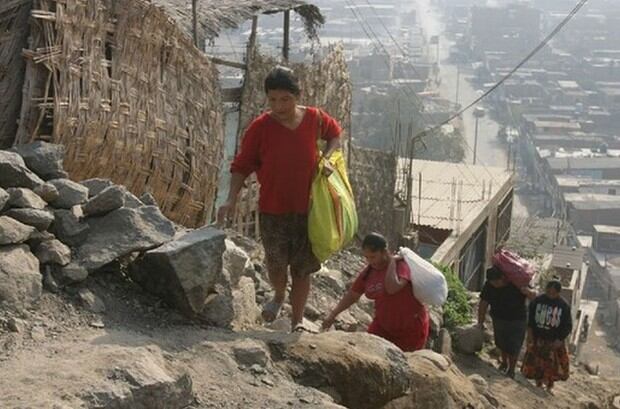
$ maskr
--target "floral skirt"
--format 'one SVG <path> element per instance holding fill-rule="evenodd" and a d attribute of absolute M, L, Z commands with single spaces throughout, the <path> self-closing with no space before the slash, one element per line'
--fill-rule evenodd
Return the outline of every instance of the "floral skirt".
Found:
<path fill-rule="evenodd" d="M 569 357 L 567 349 L 564 344 L 559 348 L 553 348 L 553 341 L 540 339 L 528 346 L 524 359 L 521 372 L 527 378 L 545 382 L 566 381 L 569 377 Z"/>

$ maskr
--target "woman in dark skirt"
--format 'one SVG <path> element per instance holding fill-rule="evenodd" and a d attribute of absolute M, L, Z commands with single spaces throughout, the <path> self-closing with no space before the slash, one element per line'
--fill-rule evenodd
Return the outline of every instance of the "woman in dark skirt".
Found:
<path fill-rule="evenodd" d="M 524 340 L 527 326 L 526 313 L 526 298 L 533 299 L 537 294 L 527 287 L 518 288 L 504 278 L 504 274 L 496 267 L 492 267 L 487 272 L 487 280 L 481 293 L 478 314 L 479 327 L 483 328 L 489 306 L 491 310 L 490 314 L 493 320 L 493 327 L 496 347 L 501 351 L 501 358 L 499 370 L 513 379 L 517 361 Z"/>
<path fill-rule="evenodd" d="M 527 341 L 527 351 L 521 372 L 529 379 L 534 379 L 538 387 L 546 386 L 551 394 L 555 382 L 568 380 L 569 374 L 569 357 L 566 344 L 566 340 L 572 331 L 572 321 L 570 305 L 561 297 L 562 283 L 555 279 L 546 284 L 546 293 L 539 296 L 530 304 L 529 311 Z"/>

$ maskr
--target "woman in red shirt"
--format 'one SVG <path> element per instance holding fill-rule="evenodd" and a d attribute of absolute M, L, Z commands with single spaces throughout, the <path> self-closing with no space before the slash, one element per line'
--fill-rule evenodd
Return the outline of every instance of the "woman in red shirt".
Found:
<path fill-rule="evenodd" d="M 340 146 L 339 139 L 341 129 L 336 120 L 318 109 L 298 105 L 301 92 L 298 79 L 291 69 L 276 66 L 265 79 L 265 89 L 270 110 L 257 117 L 249 126 L 242 141 L 240 153 L 236 156 L 231 166 L 232 174 L 227 202 L 218 210 L 218 224 L 222 225 L 234 212 L 238 195 L 247 177 L 256 172 L 260 187 L 259 202 L 261 239 L 265 250 L 265 256 L 268 273 L 275 295 L 263 308 L 263 319 L 269 322 L 276 319 L 285 299 L 289 267 L 292 278 L 291 300 L 293 329 L 304 329 L 300 326 L 311 283 L 310 274 L 320 269 L 320 264 L 312 252 L 307 230 L 310 187 L 320 158 L 326 159 Z M 326 142 L 324 151 L 319 153 L 317 147 L 318 135 Z"/>
<path fill-rule="evenodd" d="M 411 272 L 406 262 L 388 252 L 386 239 L 381 235 L 374 233 L 365 237 L 362 245 L 362 249 L 368 265 L 358 276 L 352 286 L 339 303 L 323 322 L 323 329 L 329 329 L 339 314 L 358 301 L 362 294 L 375 302 L 375 316 L 368 329 L 369 333 L 379 336 L 393 343 L 404 351 L 414 351 L 424 348 L 428 337 L 430 328 L 428 314 L 425 307 L 414 297 L 411 285 Z"/>

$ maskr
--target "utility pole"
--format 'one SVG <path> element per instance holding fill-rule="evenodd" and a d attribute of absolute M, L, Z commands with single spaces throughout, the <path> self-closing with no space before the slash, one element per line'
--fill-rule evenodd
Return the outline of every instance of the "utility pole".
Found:
<path fill-rule="evenodd" d="M 475 133 L 474 138 L 473 159 L 473 165 L 476 165 L 477 159 L 477 151 L 478 135 L 479 123 L 479 119 L 483 117 L 485 114 L 484 108 L 480 107 L 476 107 L 473 114 L 476 119 L 475 120 Z"/>
<path fill-rule="evenodd" d="M 284 20 L 283 27 L 284 31 L 283 36 L 283 42 L 282 55 L 285 62 L 288 62 L 289 58 L 290 36 L 290 10 L 286 10 L 284 13 Z"/>
<path fill-rule="evenodd" d="M 457 105 L 457 109 L 458 109 L 459 101 L 459 95 L 460 77 L 460 65 L 461 64 L 457 63 L 457 72 L 456 85 L 456 89 L 455 104 Z"/>

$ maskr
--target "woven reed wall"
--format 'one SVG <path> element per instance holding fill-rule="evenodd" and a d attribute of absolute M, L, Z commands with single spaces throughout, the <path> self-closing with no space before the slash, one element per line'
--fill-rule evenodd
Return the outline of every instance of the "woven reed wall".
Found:
<path fill-rule="evenodd" d="M 18 141 L 22 143 L 42 139 L 64 144 L 67 149 L 65 165 L 72 178 L 78 180 L 93 177 L 107 177 L 126 186 L 137 195 L 149 190 L 154 195 L 165 214 L 173 220 L 187 226 L 200 226 L 211 219 L 223 149 L 222 103 L 215 68 L 160 8 L 142 0 L 117 1 L 113 0 L 35 0 L 32 46 L 29 52 L 26 90 Z"/>
<path fill-rule="evenodd" d="M 344 54 L 341 46 L 333 46 L 328 49 L 324 56 L 316 58 L 315 64 L 290 64 L 300 79 L 302 90 L 302 104 L 321 108 L 338 120 L 343 128 L 343 139 L 345 153 L 348 149 L 348 137 L 351 125 L 351 112 L 352 90 Z M 244 132 L 254 118 L 267 109 L 266 99 L 263 82 L 268 72 L 279 63 L 278 59 L 261 54 L 256 47 L 249 51 L 247 60 L 248 66 L 241 95 L 239 136 L 238 140 L 241 140 Z M 241 193 L 233 228 L 241 233 L 258 239 L 258 213 L 257 208 L 258 191 L 259 185 L 253 177 L 247 183 L 248 188 Z"/>
<path fill-rule="evenodd" d="M 18 124 L 17 120 L 21 106 L 23 85 L 25 69 L 25 61 L 21 56 L 22 49 L 27 47 L 29 28 L 28 19 L 32 5 L 32 0 L 0 0 L 0 149 L 10 147 L 14 140 Z"/>

